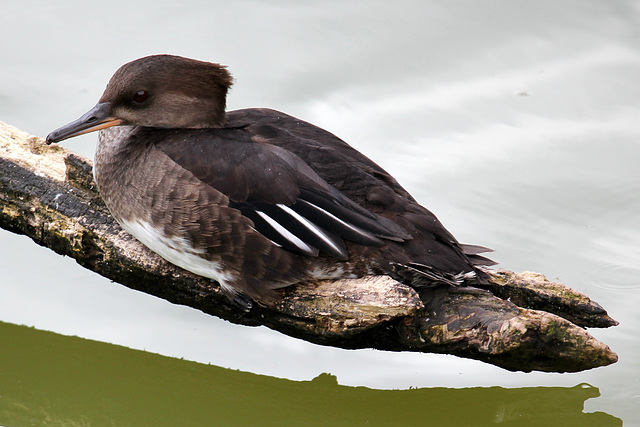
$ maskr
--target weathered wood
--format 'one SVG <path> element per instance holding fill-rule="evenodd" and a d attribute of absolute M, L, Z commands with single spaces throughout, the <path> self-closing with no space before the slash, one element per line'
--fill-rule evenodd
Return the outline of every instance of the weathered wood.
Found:
<path fill-rule="evenodd" d="M 0 227 L 29 236 L 37 243 L 76 260 L 81 265 L 126 286 L 245 325 L 265 325 L 289 335 L 317 343 L 345 348 L 371 347 L 385 350 L 448 353 L 481 360 L 512 370 L 577 371 L 614 363 L 618 357 L 607 346 L 590 336 L 582 327 L 605 327 L 617 324 L 602 307 L 584 295 L 558 283 L 553 283 L 536 273 L 516 273 L 505 270 L 489 271 L 493 281 L 487 289 L 437 287 L 417 292 L 412 288 L 385 276 L 302 284 L 281 290 L 282 299 L 270 305 L 258 306 L 245 313 L 229 302 L 215 283 L 171 265 L 150 251 L 127 233 L 115 222 L 95 190 L 90 161 L 59 146 L 46 146 L 41 138 L 32 136 L 0 122 Z"/>

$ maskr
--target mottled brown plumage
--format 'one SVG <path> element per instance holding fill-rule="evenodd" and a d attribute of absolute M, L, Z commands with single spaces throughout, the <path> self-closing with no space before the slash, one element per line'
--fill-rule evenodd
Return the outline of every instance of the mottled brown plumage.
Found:
<path fill-rule="evenodd" d="M 477 254 L 485 248 L 460 245 L 431 212 L 418 204 L 385 170 L 332 134 L 306 122 L 270 109 L 246 109 L 224 113 L 227 90 L 232 78 L 223 66 L 169 55 L 156 55 L 127 63 L 114 74 L 98 104 L 78 120 L 48 135 L 49 143 L 101 129 L 95 162 L 95 175 L 99 190 L 115 218 L 133 235 L 174 264 L 219 281 L 229 296 L 241 301 L 242 295 L 258 300 L 270 297 L 273 289 L 312 279 L 362 276 L 368 274 L 393 274 L 414 284 L 437 282 L 455 284 L 482 282 L 484 276 L 474 265 L 492 263 Z"/>

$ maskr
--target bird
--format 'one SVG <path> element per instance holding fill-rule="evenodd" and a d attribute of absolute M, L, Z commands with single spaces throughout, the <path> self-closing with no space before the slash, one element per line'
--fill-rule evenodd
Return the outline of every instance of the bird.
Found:
<path fill-rule="evenodd" d="M 433 285 L 472 286 L 486 283 L 487 276 L 482 267 L 496 264 L 481 254 L 492 250 L 481 246 L 460 244 L 429 209 L 422 206 L 383 168 L 330 132 L 282 112 L 262 107 L 226 111 L 227 92 L 235 81 L 225 65 L 173 55 L 162 54 L 143 57 L 124 64 L 113 74 L 97 104 L 81 117 L 47 135 L 47 145 L 90 132 L 99 131 L 94 162 L 94 176 L 99 193 L 116 221 L 140 242 L 172 264 L 219 283 L 222 291 L 231 301 L 248 310 L 256 302 L 263 304 L 278 299 L 277 289 L 314 280 L 349 278 L 386 274 L 417 287 Z"/>

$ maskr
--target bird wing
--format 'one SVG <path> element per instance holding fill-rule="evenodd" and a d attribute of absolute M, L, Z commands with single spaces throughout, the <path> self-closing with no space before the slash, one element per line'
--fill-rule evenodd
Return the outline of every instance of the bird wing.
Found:
<path fill-rule="evenodd" d="M 151 138 L 158 149 L 183 168 L 189 171 L 203 183 L 226 195 L 229 199 L 229 206 L 236 209 L 253 221 L 254 228 L 277 245 L 308 255 L 317 256 L 321 251 L 339 259 L 349 258 L 344 239 L 368 246 L 383 246 L 384 240 L 401 241 L 412 239 L 405 229 L 388 219 L 371 212 L 354 202 L 324 180 L 306 163 L 297 156 L 284 148 L 267 143 L 256 143 L 245 129 L 223 128 L 175 132 L 170 130 L 148 130 L 160 133 Z"/>
<path fill-rule="evenodd" d="M 461 245 L 432 212 L 417 203 L 413 197 L 386 171 L 367 157 L 333 134 L 312 124 L 275 110 L 251 108 L 227 112 L 227 127 L 246 128 L 251 133 L 253 140 L 275 145 L 297 155 L 328 183 L 339 189 L 341 193 L 369 211 L 378 213 L 408 231 L 413 238 L 401 245 L 387 245 L 388 251 L 384 251 L 385 259 L 401 263 L 418 262 L 445 271 L 467 271 L 473 265 L 491 265 L 495 262 L 477 254 L 491 250 L 485 248 Z"/>

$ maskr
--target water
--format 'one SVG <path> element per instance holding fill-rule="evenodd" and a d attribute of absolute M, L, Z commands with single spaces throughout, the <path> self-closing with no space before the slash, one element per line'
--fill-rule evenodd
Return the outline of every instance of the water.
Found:
<path fill-rule="evenodd" d="M 228 64 L 237 81 L 229 98 L 230 109 L 264 105 L 287 112 L 331 130 L 386 168 L 421 202 L 431 209 L 461 241 L 491 246 L 504 269 L 538 271 L 578 289 L 600 302 L 621 325 L 615 328 L 589 331 L 619 354 L 621 361 L 611 366 L 575 374 L 511 373 L 483 363 L 448 356 L 394 353 L 369 350 L 347 351 L 308 344 L 263 328 L 242 327 L 118 286 L 19 236 L 0 231 L 0 322 L 0 359 L 0 424 L 17 425 L 33 422 L 136 425 L 216 420 L 223 424 L 250 422 L 249 408 L 261 408 L 267 425 L 279 416 L 261 401 L 282 406 L 281 420 L 326 423 L 402 422 L 459 425 L 511 422 L 534 425 L 549 421 L 562 425 L 640 425 L 639 311 L 640 207 L 639 134 L 640 4 L 636 2 L 567 1 L 563 2 L 375 2 L 367 1 L 308 3 L 288 1 L 175 3 L 111 2 L 109 7 L 92 9 L 81 2 L 24 2 L 4 6 L 0 21 L 0 40 L 4 48 L 0 70 L 0 119 L 41 137 L 93 107 L 112 73 L 124 62 L 149 54 L 166 52 Z M 64 142 L 73 151 L 92 157 L 95 134 Z M 142 401 L 137 415 L 130 402 Z M 223 412 L 215 402 L 224 402 L 229 412 Z M 85 337 L 99 343 L 60 335 Z"/>

